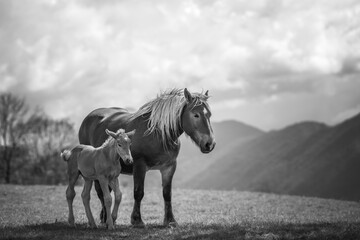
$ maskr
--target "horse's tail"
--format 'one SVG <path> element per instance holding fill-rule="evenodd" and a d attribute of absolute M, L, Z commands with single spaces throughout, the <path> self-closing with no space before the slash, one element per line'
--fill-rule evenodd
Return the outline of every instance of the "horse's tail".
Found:
<path fill-rule="evenodd" d="M 69 160 L 71 153 L 71 151 L 69 150 L 65 150 L 63 151 L 62 151 L 60 155 L 63 160 L 67 162 Z"/>

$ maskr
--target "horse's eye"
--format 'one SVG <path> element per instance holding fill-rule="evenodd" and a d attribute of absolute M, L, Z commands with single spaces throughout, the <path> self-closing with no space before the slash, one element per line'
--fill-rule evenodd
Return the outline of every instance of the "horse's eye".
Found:
<path fill-rule="evenodd" d="M 195 118 L 199 118 L 201 116 L 199 114 L 195 114 L 194 116 Z"/>
<path fill-rule="evenodd" d="M 122 147 L 122 145 L 120 144 L 117 145 L 120 147 Z"/>

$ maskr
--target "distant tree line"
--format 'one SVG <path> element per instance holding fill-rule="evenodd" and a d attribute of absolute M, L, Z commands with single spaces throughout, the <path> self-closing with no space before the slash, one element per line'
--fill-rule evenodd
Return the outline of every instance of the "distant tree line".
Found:
<path fill-rule="evenodd" d="M 0 93 L 0 183 L 33 184 L 56 184 L 65 183 L 67 179 L 67 168 L 65 163 L 59 158 L 60 151 L 73 145 L 77 142 L 75 129 L 71 123 L 66 119 L 56 120 L 49 118 L 40 108 L 30 108 L 24 99 L 17 96 L 11 93 Z"/>

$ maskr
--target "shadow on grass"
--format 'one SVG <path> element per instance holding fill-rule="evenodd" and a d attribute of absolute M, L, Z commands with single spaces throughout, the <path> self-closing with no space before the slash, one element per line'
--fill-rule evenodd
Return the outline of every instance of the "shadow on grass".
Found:
<path fill-rule="evenodd" d="M 360 239 L 360 225 L 353 223 L 331 223 L 303 224 L 293 224 L 260 222 L 258 223 L 247 223 L 239 225 L 230 225 L 226 226 L 220 225 L 202 225 L 191 227 L 189 228 L 198 229 L 196 232 L 188 231 L 184 231 L 182 236 L 178 236 L 178 238 L 191 240 L 196 239 L 269 239 L 322 239 L 326 240 L 337 239 Z"/>
<path fill-rule="evenodd" d="M 261 222 L 263 223 L 249 223 L 229 225 L 222 225 L 214 224 L 210 225 L 202 224 L 182 224 L 178 227 L 174 228 L 169 228 L 158 225 L 149 225 L 143 229 L 134 228 L 128 225 L 116 225 L 116 229 L 112 231 L 107 230 L 103 225 L 96 229 L 89 229 L 86 224 L 77 224 L 76 228 L 70 227 L 67 223 L 59 222 L 57 223 L 19 226 L 13 227 L 0 227 L 0 239 L 28 239 L 26 240 L 38 239 L 102 239 L 106 240 L 111 239 L 186 239 L 190 240 L 199 239 L 275 239 L 345 239 L 349 240 L 356 239 L 360 239 L 360 225 L 353 223 L 341 223 L 297 224 L 280 224 Z"/>

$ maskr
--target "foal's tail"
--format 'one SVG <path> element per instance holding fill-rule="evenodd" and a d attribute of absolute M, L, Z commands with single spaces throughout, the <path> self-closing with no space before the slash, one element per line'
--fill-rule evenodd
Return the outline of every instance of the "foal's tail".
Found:
<path fill-rule="evenodd" d="M 69 150 L 65 150 L 61 152 L 60 156 L 61 156 L 63 160 L 67 162 L 69 160 L 71 153 L 71 151 Z"/>

